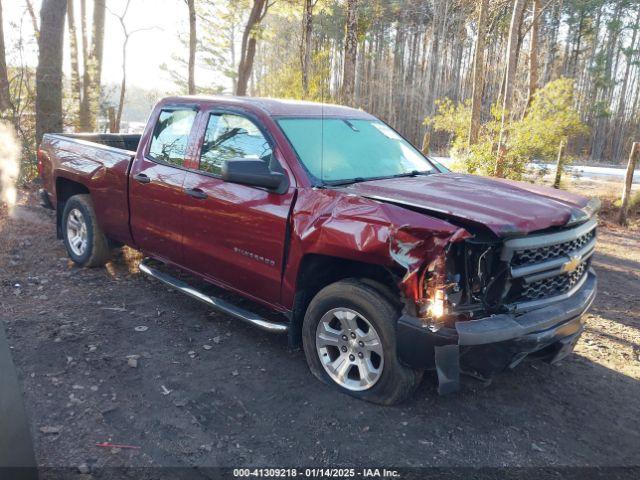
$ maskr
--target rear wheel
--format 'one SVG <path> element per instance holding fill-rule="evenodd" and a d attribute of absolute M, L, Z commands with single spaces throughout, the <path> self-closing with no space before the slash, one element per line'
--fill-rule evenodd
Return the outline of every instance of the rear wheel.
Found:
<path fill-rule="evenodd" d="M 108 241 L 97 222 L 90 195 L 81 194 L 73 196 L 66 202 L 62 217 L 62 229 L 64 242 L 69 256 L 74 262 L 80 266 L 93 267 L 102 266 L 109 260 L 110 252 Z"/>
<path fill-rule="evenodd" d="M 401 365 L 397 357 L 396 350 L 395 325 L 400 312 L 372 286 L 356 280 L 344 280 L 325 287 L 312 301 L 306 313 L 303 326 L 303 344 L 308 364 L 314 375 L 323 381 L 354 397 L 381 404 L 391 404 L 399 402 L 411 394 L 420 381 L 422 373 Z"/>

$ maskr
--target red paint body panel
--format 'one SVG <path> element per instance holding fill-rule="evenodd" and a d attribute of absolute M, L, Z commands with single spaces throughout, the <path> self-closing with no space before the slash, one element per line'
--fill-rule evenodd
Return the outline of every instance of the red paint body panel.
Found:
<path fill-rule="evenodd" d="M 283 282 L 282 297 L 284 305 L 293 305 L 293 301 L 300 264 L 305 255 L 310 254 L 324 255 L 390 267 L 397 264 L 390 251 L 391 239 L 396 231 L 406 225 L 410 225 L 418 235 L 425 239 L 431 248 L 425 248 L 424 253 L 431 252 L 434 256 L 441 252 L 447 242 L 459 229 L 445 221 L 431 217 L 393 205 L 383 203 L 335 190 L 307 189 L 299 189 L 298 197 L 292 215 L 292 229 L 290 254 Z"/>
<path fill-rule="evenodd" d="M 454 174 L 436 174 L 428 176 L 366 182 L 336 189 L 316 189 L 276 121 L 276 117 L 331 117 L 373 119 L 368 113 L 348 108 L 307 103 L 232 97 L 176 97 L 163 100 L 155 108 L 135 154 L 54 135 L 46 135 L 42 147 L 52 159 L 43 165 L 45 188 L 55 197 L 57 177 L 64 177 L 84 185 L 91 192 L 100 224 L 106 235 L 195 273 L 212 282 L 241 293 L 280 311 L 292 310 L 300 267 L 306 255 L 323 255 L 405 270 L 403 286 L 407 295 L 417 295 L 422 276 L 417 272 L 430 271 L 437 280 L 446 246 L 471 236 L 459 223 L 479 225 L 499 236 L 523 234 L 565 224 L 574 211 L 587 205 L 586 199 L 563 192 L 521 183 Z M 271 143 L 274 154 L 289 179 L 290 189 L 281 196 L 262 189 L 224 182 L 219 178 L 197 171 L 200 149 L 210 111 L 229 111 L 247 116 L 259 125 Z M 190 135 L 184 169 L 156 163 L 146 156 L 159 111 L 170 106 L 188 106 L 199 111 Z M 209 196 L 203 200 L 186 195 L 184 188 L 199 188 Z M 146 173 L 152 182 L 142 185 L 132 178 L 139 173 Z"/>
<path fill-rule="evenodd" d="M 588 201 L 583 197 L 550 188 L 542 187 L 527 183 L 461 174 L 439 174 L 419 177 L 382 180 L 352 185 L 344 190 L 353 194 L 382 199 L 418 208 L 453 219 L 458 219 L 487 227 L 499 236 L 524 234 L 566 224 L 575 210 L 585 207 Z"/>
<path fill-rule="evenodd" d="M 137 158 L 132 167 L 130 185 L 130 224 L 132 234 L 136 247 L 153 256 L 165 260 L 170 260 L 177 263 L 183 263 L 183 252 L 182 243 L 184 222 L 183 212 L 186 196 L 183 192 L 183 185 L 186 175 L 185 170 L 174 168 L 153 162 L 144 158 Z M 141 184 L 132 178 L 138 174 L 146 174 L 151 181 L 147 184 Z"/>
<path fill-rule="evenodd" d="M 128 189 L 128 170 L 135 152 L 116 149 L 80 140 L 68 141 L 62 136 L 51 135 L 46 138 L 41 147 L 49 156 L 50 162 L 43 163 L 44 173 L 43 178 L 45 188 L 51 195 L 52 204 L 56 205 L 56 182 L 58 178 L 73 181 L 83 185 L 90 191 L 98 222 L 103 230 L 109 232 L 110 238 L 125 243 L 132 243 L 129 228 Z"/>
<path fill-rule="evenodd" d="M 280 195 L 255 188 L 226 182 L 207 175 L 190 172 L 186 176 L 185 188 L 199 188 L 209 196 L 205 199 L 197 199 L 190 197 L 183 199 L 184 237 L 183 243 L 184 255 L 183 265 L 204 277 L 274 304 L 280 303 L 280 285 L 287 223 L 295 191 L 292 187 L 286 194 Z"/>

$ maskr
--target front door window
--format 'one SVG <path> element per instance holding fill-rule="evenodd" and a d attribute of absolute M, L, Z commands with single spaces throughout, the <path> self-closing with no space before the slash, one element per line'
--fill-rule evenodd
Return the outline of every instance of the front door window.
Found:
<path fill-rule="evenodd" d="M 233 114 L 222 113 L 224 114 L 212 114 L 209 119 L 202 148 L 199 169 L 210 174 L 221 175 L 222 166 L 226 160 L 241 158 L 263 159 L 266 163 L 271 163 L 272 153 L 271 146 L 260 130 L 252 121 L 245 117 Z"/>

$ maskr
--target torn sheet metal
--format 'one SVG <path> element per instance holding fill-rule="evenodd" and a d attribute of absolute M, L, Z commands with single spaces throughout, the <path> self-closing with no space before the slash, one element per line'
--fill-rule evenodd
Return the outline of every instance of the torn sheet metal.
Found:
<path fill-rule="evenodd" d="M 319 254 L 384 266 L 393 269 L 404 267 L 407 271 L 402 281 L 402 289 L 413 299 L 418 298 L 419 286 L 416 275 L 427 264 L 430 270 L 435 270 L 437 258 L 443 255 L 448 244 L 453 241 L 458 241 L 470 235 L 466 231 L 445 221 L 395 205 L 379 202 L 359 196 L 346 194 L 344 190 L 318 189 L 310 191 L 301 190 L 294 207 L 289 265 L 296 268 L 287 268 L 283 294 L 283 302 L 292 301 L 296 275 L 302 257 L 307 254 Z"/>
<path fill-rule="evenodd" d="M 405 226 L 392 230 L 389 247 L 391 257 L 400 265 L 406 268 L 407 272 L 402 281 L 402 286 L 406 297 L 417 301 L 424 297 L 429 297 L 437 288 L 446 285 L 446 254 L 451 245 L 472 236 L 466 230 L 459 228 L 453 232 L 446 235 L 434 235 L 429 232 L 409 226 Z M 428 280 L 428 285 L 423 284 Z"/>

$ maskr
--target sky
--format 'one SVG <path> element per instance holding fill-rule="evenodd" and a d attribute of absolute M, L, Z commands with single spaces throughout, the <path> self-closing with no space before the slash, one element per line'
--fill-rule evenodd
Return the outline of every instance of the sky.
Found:
<path fill-rule="evenodd" d="M 174 88 L 168 73 L 161 70 L 160 65 L 164 63 L 171 65 L 173 56 L 177 55 L 186 58 L 188 54 L 186 44 L 188 33 L 188 12 L 185 0 L 132 0 L 125 20 L 129 30 L 148 29 L 135 34 L 129 39 L 127 70 L 128 84 L 148 89 L 156 89 L 163 92 L 170 91 Z M 26 0 L 3 0 L 2 3 L 7 60 L 10 65 L 20 64 L 21 60 L 34 67 L 37 65 L 37 46 L 35 42 L 31 20 L 27 12 Z M 102 84 L 120 84 L 122 72 L 122 45 L 124 38 L 119 20 L 107 10 L 105 29 L 105 42 Z M 195 74 L 199 84 L 217 80 L 221 84 L 225 83 L 223 78 L 212 78 L 216 75 L 198 68 Z M 107 8 L 118 15 L 123 11 L 127 0 L 107 0 Z M 65 50 L 63 70 L 67 76 L 70 71 L 70 64 L 68 31 L 65 26 Z M 40 9 L 41 0 L 32 0 L 37 15 Z M 18 47 L 21 36 L 26 40 L 22 53 Z M 80 3 L 76 0 L 76 18 L 79 18 Z M 86 4 L 90 7 L 93 2 L 88 0 Z M 89 22 L 91 18 L 91 11 L 88 12 Z"/>

